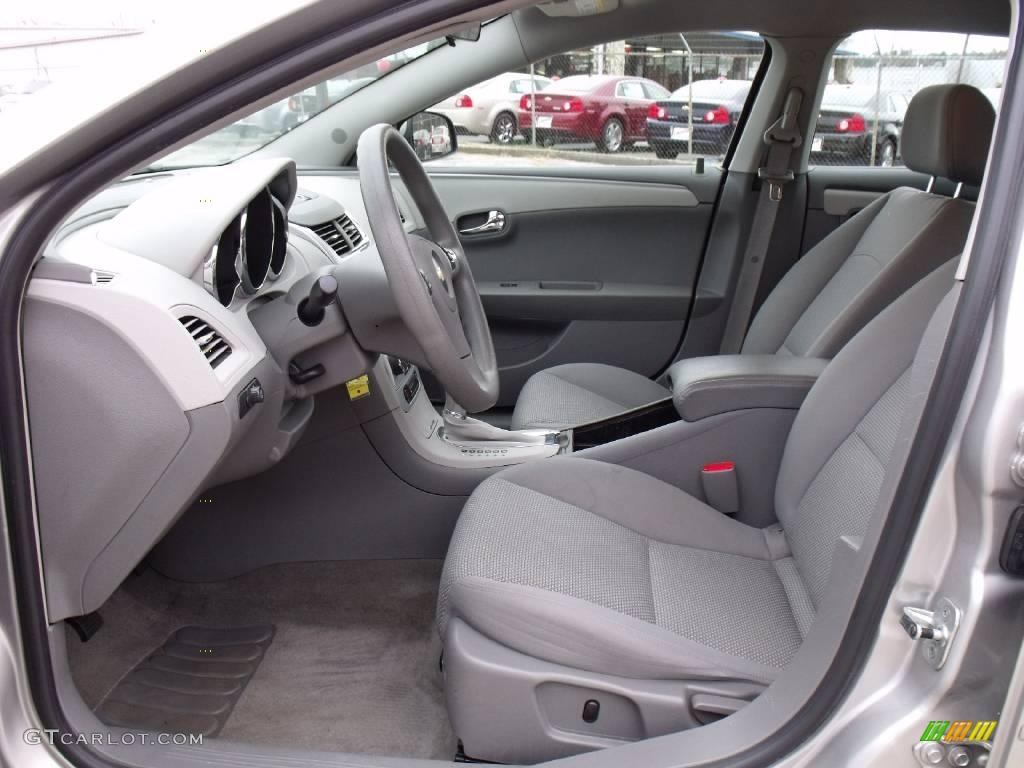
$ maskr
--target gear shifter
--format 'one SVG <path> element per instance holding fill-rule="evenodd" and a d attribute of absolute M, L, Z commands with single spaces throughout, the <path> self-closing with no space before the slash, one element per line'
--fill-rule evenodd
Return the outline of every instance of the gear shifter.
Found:
<path fill-rule="evenodd" d="M 559 431 L 536 429 L 515 431 L 503 429 L 466 415 L 466 410 L 447 396 L 442 414 L 444 422 L 444 438 L 448 441 L 461 444 L 468 443 L 490 442 L 517 445 L 554 445 L 558 443 Z"/>
<path fill-rule="evenodd" d="M 308 296 L 299 303 L 297 313 L 300 320 L 307 326 L 316 326 L 323 320 L 326 308 L 336 300 L 338 286 L 337 281 L 333 276 L 323 275 L 315 280 L 312 285 Z"/>

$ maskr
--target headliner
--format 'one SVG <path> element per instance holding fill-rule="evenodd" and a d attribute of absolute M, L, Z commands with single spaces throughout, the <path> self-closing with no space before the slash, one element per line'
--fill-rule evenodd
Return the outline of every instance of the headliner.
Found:
<path fill-rule="evenodd" d="M 744 29 L 753 30 L 772 37 L 809 37 L 841 39 L 857 31 L 875 29 L 949 32 L 994 35 L 1009 35 L 1012 5 L 1006 0 L 856 0 L 840 4 L 830 0 L 727 0 L 721 3 L 702 0 L 620 0 L 620 9 L 601 15 L 581 18 L 548 16 L 536 8 L 525 8 L 514 14 L 529 57 L 539 59 L 557 49 L 566 50 L 569 39 L 580 46 L 630 36 L 663 33 L 667 30 L 690 31 Z"/>

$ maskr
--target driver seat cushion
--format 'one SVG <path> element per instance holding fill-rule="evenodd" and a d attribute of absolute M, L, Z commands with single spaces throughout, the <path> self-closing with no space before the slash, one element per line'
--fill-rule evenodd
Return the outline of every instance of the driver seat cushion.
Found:
<path fill-rule="evenodd" d="M 671 396 L 671 392 L 659 384 L 629 370 L 608 365 L 592 363 L 578 363 L 555 366 L 537 373 L 528 379 L 520 393 L 513 415 L 513 429 L 534 428 L 559 429 L 609 417 Z"/>
<path fill-rule="evenodd" d="M 439 592 L 438 621 L 442 637 L 454 616 L 516 651 L 579 669 L 645 679 L 736 678 L 768 684 L 787 666 L 813 620 L 814 609 L 779 529 L 760 530 L 737 522 L 674 487 L 636 471 L 591 460 L 566 457 L 509 469 L 480 484 L 462 513 L 449 550 Z"/>

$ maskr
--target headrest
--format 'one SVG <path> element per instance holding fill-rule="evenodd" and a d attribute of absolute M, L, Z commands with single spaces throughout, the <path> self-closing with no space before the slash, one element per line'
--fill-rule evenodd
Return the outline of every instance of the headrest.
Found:
<path fill-rule="evenodd" d="M 916 93 L 908 106 L 901 135 L 902 157 L 906 166 L 912 170 L 974 186 L 981 185 L 995 119 L 995 112 L 991 103 L 983 93 L 972 86 L 961 84 L 945 84 L 926 87 Z"/>

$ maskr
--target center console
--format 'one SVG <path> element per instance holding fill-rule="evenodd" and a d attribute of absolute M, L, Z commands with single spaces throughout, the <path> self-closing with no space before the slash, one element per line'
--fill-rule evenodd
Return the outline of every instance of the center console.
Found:
<path fill-rule="evenodd" d="M 505 430 L 469 416 L 460 408 L 450 401 L 440 413 L 423 390 L 418 368 L 396 357 L 382 356 L 374 368 L 374 377 L 381 385 L 398 427 L 409 446 L 421 457 L 432 463 L 453 468 L 497 468 L 565 453 L 568 449 L 567 438 L 563 433 L 547 430 Z"/>
<path fill-rule="evenodd" d="M 568 454 L 634 468 L 684 490 L 727 513 L 735 509 L 746 524 L 765 525 L 774 520 L 771 495 L 756 492 L 772 485 L 790 428 L 804 398 L 823 371 L 828 361 L 770 355 L 722 355 L 679 361 L 666 374 L 672 396 L 608 418 L 563 430 L 507 430 L 472 417 L 449 401 L 442 409 L 429 400 L 416 367 L 394 358 L 381 357 L 372 373 L 375 388 L 386 399 L 385 414 L 362 424 L 377 452 L 403 481 L 430 493 L 467 494 L 480 482 L 503 467 Z M 711 481 L 729 480 L 728 494 L 712 493 Z M 707 475 L 727 465 L 731 477 Z"/>
<path fill-rule="evenodd" d="M 440 412 L 423 391 L 418 367 L 396 357 L 382 356 L 375 369 L 375 378 L 385 383 L 384 390 L 399 427 L 412 449 L 424 459 L 450 467 L 502 467 L 537 459 L 576 452 L 640 434 L 681 419 L 673 399 L 669 398 L 598 421 L 563 430 L 530 429 L 526 430 L 507 430 L 471 416 L 449 399 Z"/>

